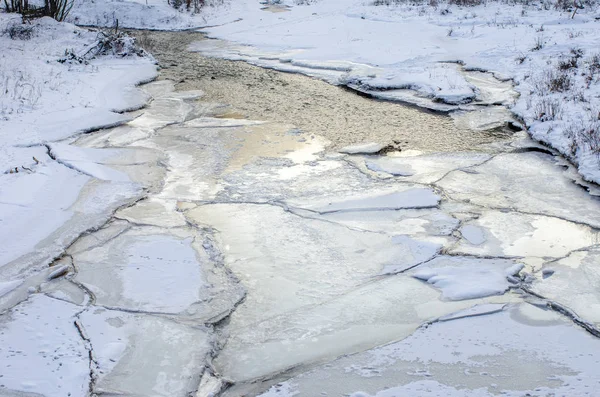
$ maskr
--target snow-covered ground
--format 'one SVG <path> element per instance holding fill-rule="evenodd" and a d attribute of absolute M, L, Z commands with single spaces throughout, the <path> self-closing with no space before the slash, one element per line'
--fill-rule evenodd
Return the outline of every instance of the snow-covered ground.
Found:
<path fill-rule="evenodd" d="M 0 37 L 0 167 L 0 238 L 7 243 L 0 248 L 0 273 L 4 281 L 21 279 L 34 270 L 46 266 L 83 232 L 101 226 L 115 209 L 140 195 L 144 185 L 126 173 L 114 171 L 103 165 L 124 154 L 116 151 L 85 151 L 69 146 L 69 142 L 80 134 L 121 124 L 132 119 L 132 115 L 122 113 L 143 107 L 150 97 L 135 87 L 139 83 L 150 81 L 157 76 L 156 66 L 150 57 L 103 56 L 81 63 L 73 60 L 61 62 L 68 53 L 82 55 L 92 48 L 98 33 L 45 18 L 24 26 L 31 29 L 31 38 L 9 38 L 7 33 Z M 22 28 L 19 16 L 0 14 L 0 32 Z M 117 160 L 126 165 L 128 160 Z"/>

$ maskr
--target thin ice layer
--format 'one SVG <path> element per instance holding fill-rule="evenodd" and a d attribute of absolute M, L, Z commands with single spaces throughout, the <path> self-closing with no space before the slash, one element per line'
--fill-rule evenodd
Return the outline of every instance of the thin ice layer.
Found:
<path fill-rule="evenodd" d="M 35 393 L 48 397 L 63 397 L 68 395 L 74 397 L 82 397 L 87 395 L 89 382 L 89 357 L 83 340 L 74 324 L 75 316 L 81 309 L 80 307 L 42 295 L 37 294 L 31 296 L 28 300 L 9 310 L 0 316 L 0 386 L 0 395 L 13 395 L 18 391 L 25 393 Z"/>
<path fill-rule="evenodd" d="M 536 152 L 513 154 L 501 154 L 482 165 L 465 170 L 453 171 L 438 183 L 453 200 L 469 200 L 474 204 L 497 208 L 512 208 L 524 212 L 547 215 L 590 225 L 594 227 L 600 227 L 600 211 L 598 211 L 599 199 L 590 195 L 564 175 L 563 169 L 557 166 L 550 155 Z"/>
<path fill-rule="evenodd" d="M 201 326 L 191 326 L 179 324 L 171 320 L 155 316 L 127 313 L 96 308 L 90 308 L 81 314 L 80 321 L 93 348 L 93 356 L 97 365 L 95 372 L 97 379 L 94 385 L 94 393 L 134 396 L 151 396 L 186 397 L 196 390 L 209 354 L 212 350 L 211 337 L 207 329 Z"/>
<path fill-rule="evenodd" d="M 265 396 L 287 396 L 350 395 L 361 390 L 363 396 L 401 396 L 410 391 L 417 396 L 490 396 L 499 394 L 515 397 L 527 394 L 592 396 L 600 378 L 595 368 L 600 364 L 600 341 L 559 315 L 528 304 L 519 304 L 499 312 L 483 315 L 478 314 L 449 321 L 439 322 L 420 329 L 402 341 L 354 355 L 345 357 L 294 377 L 283 385 L 274 386 Z"/>
<path fill-rule="evenodd" d="M 342 199 L 334 199 L 330 198 L 326 199 L 316 200 L 307 205 L 297 201 L 289 201 L 292 205 L 323 214 L 337 212 L 359 211 L 372 210 L 390 210 L 408 208 L 421 208 L 434 207 L 439 203 L 440 199 L 431 189 L 425 188 L 410 187 L 408 188 L 399 188 L 398 191 L 372 194 L 362 193 Z"/>
<path fill-rule="evenodd" d="M 568 257 L 543 265 L 548 272 L 546 278 L 540 274 L 534 282 L 531 287 L 535 292 L 549 299 L 564 305 L 572 310 L 583 319 L 600 326 L 600 265 L 600 248 L 596 247 L 587 251 L 572 252 Z"/>
<path fill-rule="evenodd" d="M 472 255 L 514 257 L 561 257 L 567 255 L 572 251 L 594 245 L 598 239 L 598 232 L 587 226 L 557 218 L 537 215 L 523 214 L 512 212 L 486 211 L 478 219 L 468 222 L 461 230 L 467 238 L 461 239 L 456 247 L 451 250 L 455 253 L 464 253 Z"/>
<path fill-rule="evenodd" d="M 173 313 L 182 312 L 201 299 L 202 289 L 206 288 L 206 280 L 203 274 L 202 266 L 192 245 L 193 236 L 187 234 L 180 236 L 163 232 L 142 229 L 129 231 L 122 234 L 105 244 L 74 256 L 74 260 L 79 269 L 76 279 L 94 292 L 97 304 L 112 307 L 152 312 Z"/>

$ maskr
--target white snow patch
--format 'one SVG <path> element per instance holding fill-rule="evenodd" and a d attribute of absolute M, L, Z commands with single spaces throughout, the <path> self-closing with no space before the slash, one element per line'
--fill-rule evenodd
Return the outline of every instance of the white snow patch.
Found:
<path fill-rule="evenodd" d="M 359 144 L 345 147 L 339 150 L 340 153 L 353 154 L 372 154 L 376 153 L 380 151 L 384 148 L 384 145 L 377 143 L 366 143 L 362 144 Z"/>
<path fill-rule="evenodd" d="M 426 281 L 442 291 L 442 298 L 449 300 L 457 300 L 472 299 L 504 293 L 512 285 L 507 278 L 516 274 L 525 266 L 521 264 L 515 264 L 508 260 L 485 259 L 462 257 L 440 257 L 419 268 L 413 273 L 413 277 Z"/>

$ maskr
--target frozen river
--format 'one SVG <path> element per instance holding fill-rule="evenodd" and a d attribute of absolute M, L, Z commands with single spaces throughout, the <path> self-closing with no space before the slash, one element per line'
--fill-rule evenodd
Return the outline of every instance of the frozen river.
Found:
<path fill-rule="evenodd" d="M 0 319 L 0 396 L 79 396 L 87 394 L 137 396 L 405 396 L 595 396 L 600 385 L 600 206 L 597 187 L 584 185 L 564 162 L 521 132 L 511 132 L 497 111 L 452 117 L 365 98 L 317 80 L 204 57 L 178 49 L 164 49 L 169 34 L 155 34 L 157 57 L 164 67 L 162 79 L 143 87 L 154 100 L 126 125 L 82 136 L 73 147 L 51 146 L 51 154 L 59 161 L 105 181 L 133 180 L 144 188 L 136 203 L 121 206 L 105 226 L 78 239 L 50 269 L 18 286 L 0 284 L 9 292 L 0 302 L 7 311 Z M 76 204 L 83 208 L 94 189 L 84 188 Z M 26 383 L 21 373 L 35 370 Z M 506 89 L 497 85 L 484 92 Z"/>

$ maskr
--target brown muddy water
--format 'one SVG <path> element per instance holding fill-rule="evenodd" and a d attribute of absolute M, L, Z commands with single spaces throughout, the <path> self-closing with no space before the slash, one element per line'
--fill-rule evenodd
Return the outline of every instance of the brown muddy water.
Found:
<path fill-rule="evenodd" d="M 228 114 L 258 120 L 266 120 L 294 126 L 306 132 L 323 137 L 330 141 L 333 148 L 371 141 L 393 146 L 399 149 L 414 149 L 424 151 L 453 151 L 476 150 L 482 145 L 506 139 L 508 135 L 497 130 L 487 131 L 477 131 L 457 126 L 450 117 L 395 103 L 379 101 L 360 96 L 353 92 L 309 77 L 265 69 L 242 62 L 211 58 L 187 51 L 188 44 L 205 39 L 200 32 L 161 32 L 137 31 L 131 33 L 138 37 L 140 44 L 154 55 L 160 66 L 160 79 L 175 80 L 177 90 L 201 89 L 206 93 L 204 100 L 228 105 Z"/>

